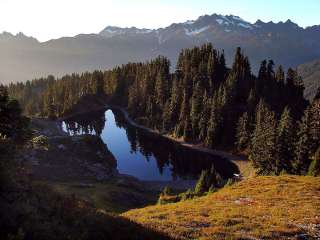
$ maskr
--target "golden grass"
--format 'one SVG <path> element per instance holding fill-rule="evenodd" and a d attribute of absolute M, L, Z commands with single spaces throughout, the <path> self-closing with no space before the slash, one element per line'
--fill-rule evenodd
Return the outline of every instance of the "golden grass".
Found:
<path fill-rule="evenodd" d="M 315 238 L 319 233 L 319 229 L 314 228 L 315 224 L 320 227 L 320 178 L 311 177 L 289 176 L 282 176 L 280 177 L 253 177 L 201 198 L 186 201 L 173 204 L 153 206 L 129 211 L 122 215 L 149 228 L 164 232 L 175 238 L 182 239 L 271 239 L 289 239 L 298 234 L 306 233 Z"/>

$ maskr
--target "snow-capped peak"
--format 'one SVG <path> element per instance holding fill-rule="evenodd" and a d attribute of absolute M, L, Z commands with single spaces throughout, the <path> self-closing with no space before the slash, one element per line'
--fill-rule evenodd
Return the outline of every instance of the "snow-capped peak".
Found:
<path fill-rule="evenodd" d="M 137 34 L 148 34 L 154 32 L 155 32 L 155 30 L 142 28 L 144 29 L 139 29 L 135 27 L 127 28 L 123 28 L 111 26 L 109 26 L 107 27 L 99 33 L 101 35 L 105 37 L 111 37 L 115 36 L 128 34 L 132 35 Z"/>
<path fill-rule="evenodd" d="M 255 26 L 248 22 L 237 16 L 231 15 L 226 16 L 222 15 L 216 15 L 216 19 L 215 20 L 219 25 L 232 26 L 237 26 L 243 28 L 252 30 Z"/>
<path fill-rule="evenodd" d="M 189 20 L 187 21 L 183 24 L 190 25 L 191 25 L 195 23 L 195 21 L 193 20 Z"/>

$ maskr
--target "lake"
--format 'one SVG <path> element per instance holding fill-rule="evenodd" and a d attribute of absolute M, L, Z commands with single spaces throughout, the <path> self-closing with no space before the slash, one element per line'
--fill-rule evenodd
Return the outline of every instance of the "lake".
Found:
<path fill-rule="evenodd" d="M 133 176 L 141 180 L 152 181 L 163 181 L 192 180 L 197 179 L 203 169 L 210 169 L 213 165 L 217 172 L 224 178 L 228 178 L 238 171 L 236 165 L 226 159 L 196 150 L 188 148 L 168 139 L 133 126 L 127 123 L 121 111 L 113 109 L 109 109 L 101 111 L 93 112 L 70 118 L 62 122 L 62 129 L 70 135 L 93 134 L 99 136 L 107 146 L 117 160 L 117 166 L 119 173 Z"/>

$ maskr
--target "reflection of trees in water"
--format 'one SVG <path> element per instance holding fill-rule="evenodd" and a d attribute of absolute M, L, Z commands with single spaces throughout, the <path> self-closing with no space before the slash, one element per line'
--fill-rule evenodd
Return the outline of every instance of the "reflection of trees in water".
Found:
<path fill-rule="evenodd" d="M 177 177 L 183 178 L 186 177 L 197 178 L 203 169 L 210 169 L 213 164 L 215 168 L 224 178 L 230 177 L 239 170 L 234 163 L 219 157 L 215 157 L 209 154 L 187 148 L 167 139 L 151 133 L 133 127 L 127 124 L 122 114 L 117 111 L 114 111 L 117 125 L 124 128 L 131 145 L 135 147 L 131 150 L 136 151 L 138 146 L 140 151 L 147 159 L 152 155 L 155 157 L 160 172 L 162 174 L 164 167 L 171 167 L 173 180 Z"/>
<path fill-rule="evenodd" d="M 154 134 L 149 133 L 140 129 L 133 127 L 127 123 L 122 113 L 116 110 L 113 110 L 115 118 L 116 126 L 120 128 L 124 128 L 126 131 L 127 138 L 131 146 L 131 151 L 134 152 L 140 151 L 148 161 L 153 155 L 156 160 L 159 171 L 162 175 L 164 168 L 170 167 L 173 179 L 182 178 L 197 178 L 203 169 L 210 169 L 213 164 L 215 168 L 224 178 L 231 177 L 234 173 L 238 172 L 236 165 L 229 161 L 198 151 L 181 146 L 167 139 Z M 73 135 L 86 134 L 95 134 L 100 136 L 105 126 L 105 111 L 99 111 L 67 120 L 65 121 L 67 130 Z"/>
<path fill-rule="evenodd" d="M 100 111 L 98 112 L 94 112 L 87 115 L 84 115 L 67 119 L 66 121 L 65 119 L 66 128 L 69 133 L 73 135 L 90 134 L 94 134 L 98 136 L 101 136 L 103 130 L 106 122 L 104 111 Z"/>

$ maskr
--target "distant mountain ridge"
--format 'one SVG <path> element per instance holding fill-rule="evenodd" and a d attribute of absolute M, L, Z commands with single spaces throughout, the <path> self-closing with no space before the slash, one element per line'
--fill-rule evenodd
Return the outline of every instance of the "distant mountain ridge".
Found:
<path fill-rule="evenodd" d="M 232 63 L 235 50 L 239 45 L 250 58 L 253 70 L 257 71 L 261 61 L 266 58 L 272 58 L 276 64 L 282 64 L 285 68 L 292 67 L 320 58 L 320 25 L 304 28 L 290 21 L 276 23 L 270 22 L 266 23 L 260 20 L 252 24 L 237 16 L 229 15 L 225 16 L 214 14 L 202 16 L 195 20 L 190 20 L 183 23 L 175 23 L 165 28 L 154 29 L 124 28 L 109 26 L 97 34 L 80 34 L 74 37 L 65 37 L 45 42 L 40 42 L 31 37 L 27 37 L 21 33 L 14 35 L 5 32 L 0 35 L 0 83 L 22 81 L 52 74 L 58 76 L 68 73 L 90 71 L 97 69 L 108 69 L 128 62 L 145 61 L 160 55 L 167 56 L 171 61 L 174 68 L 178 54 L 182 48 L 187 48 L 208 42 L 212 42 L 215 48 L 224 50 L 228 65 Z"/>

